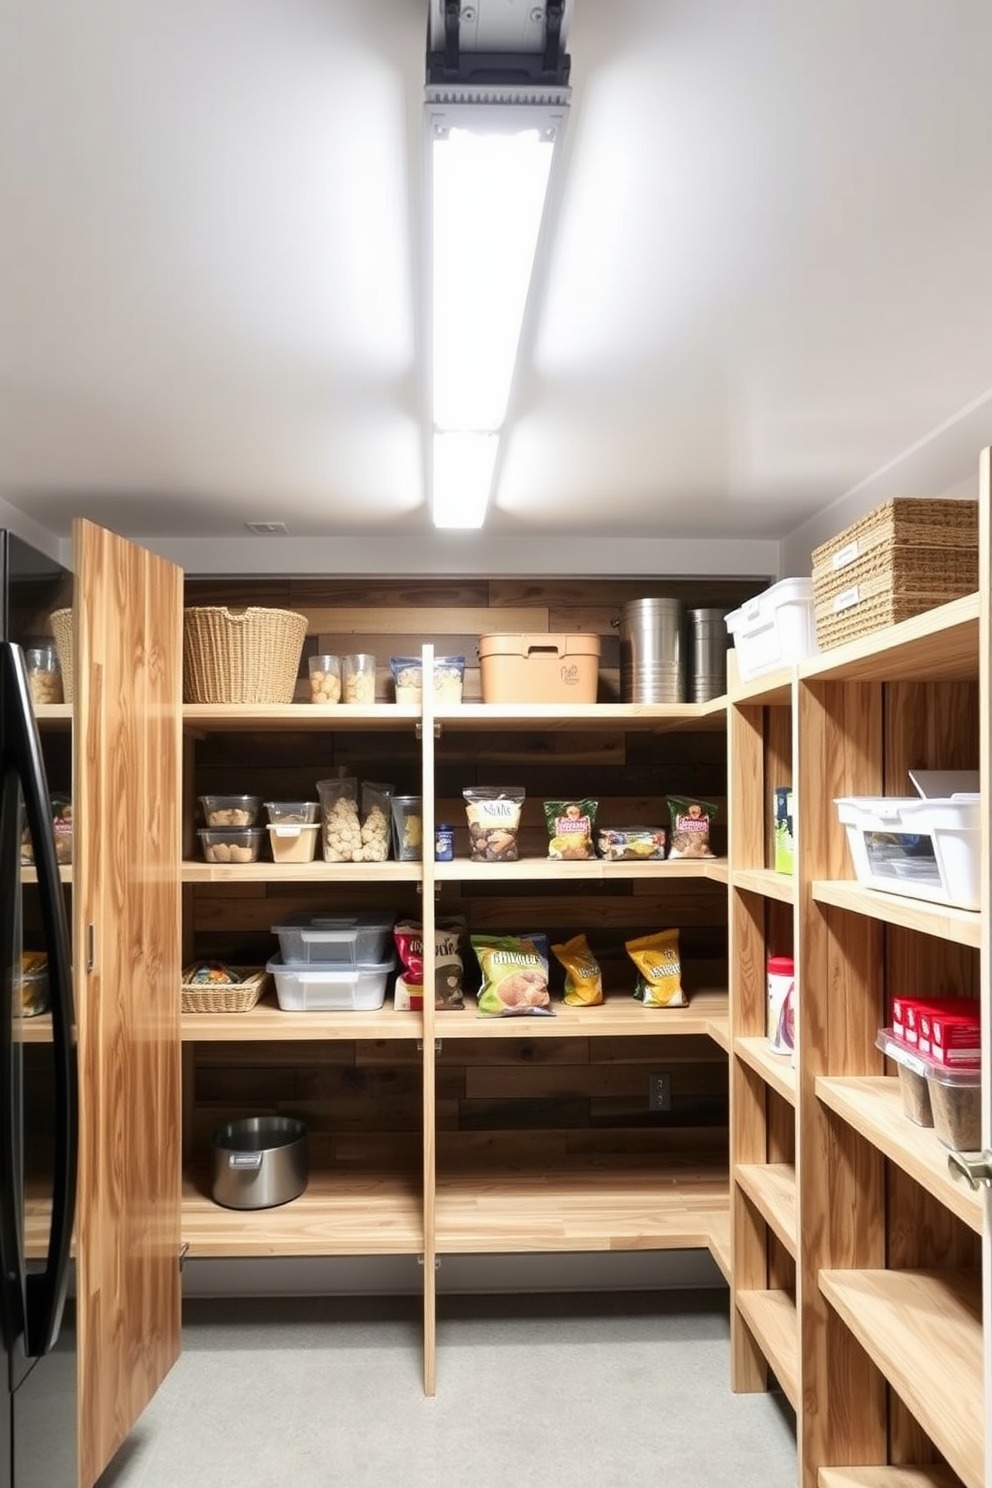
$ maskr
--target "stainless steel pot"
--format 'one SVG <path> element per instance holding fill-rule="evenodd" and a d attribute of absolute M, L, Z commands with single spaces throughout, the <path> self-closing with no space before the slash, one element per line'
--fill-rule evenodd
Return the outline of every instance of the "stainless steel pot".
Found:
<path fill-rule="evenodd" d="M 307 1128 L 301 1120 L 283 1116 L 258 1116 L 235 1120 L 215 1130 L 212 1136 L 212 1197 L 217 1204 L 234 1209 L 252 1209 L 278 1206 L 295 1198 L 305 1190 L 308 1181 Z"/>

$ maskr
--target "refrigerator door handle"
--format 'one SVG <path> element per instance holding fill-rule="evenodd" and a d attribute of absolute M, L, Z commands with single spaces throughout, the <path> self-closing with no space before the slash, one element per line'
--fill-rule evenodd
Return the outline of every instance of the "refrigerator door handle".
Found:
<path fill-rule="evenodd" d="M 23 654 L 17 645 L 0 645 L 4 676 L 0 680 L 0 694 L 4 699 L 8 758 L 4 765 L 20 778 L 26 818 L 32 837 L 48 965 L 55 1085 L 55 1156 L 48 1249 L 43 1270 L 26 1274 L 25 1352 L 33 1358 L 49 1352 L 58 1337 L 66 1293 L 71 1239 L 75 1213 L 78 1116 L 77 1064 L 70 947 L 50 813 L 50 803 L 41 745 L 32 707 Z M 26 1260 L 21 1256 L 22 1276 Z"/>

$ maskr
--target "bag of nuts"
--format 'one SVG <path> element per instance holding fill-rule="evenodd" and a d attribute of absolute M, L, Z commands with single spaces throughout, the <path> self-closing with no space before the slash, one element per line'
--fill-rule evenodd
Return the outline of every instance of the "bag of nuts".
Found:
<path fill-rule="evenodd" d="M 479 787 L 464 788 L 462 795 L 465 800 L 470 842 L 470 861 L 516 861 L 518 857 L 517 840 L 525 791 L 523 787 L 509 786 Z"/>
<path fill-rule="evenodd" d="M 361 782 L 361 838 L 364 861 L 385 861 L 389 858 L 391 833 L 391 803 L 394 785 L 372 782 Z"/>

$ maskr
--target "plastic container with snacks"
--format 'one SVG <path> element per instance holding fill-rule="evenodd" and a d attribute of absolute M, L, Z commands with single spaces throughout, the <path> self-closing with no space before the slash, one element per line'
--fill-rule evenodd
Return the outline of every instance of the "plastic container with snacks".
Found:
<path fill-rule="evenodd" d="M 311 703 L 322 705 L 340 703 L 342 694 L 340 658 L 335 655 L 321 654 L 312 656 L 308 660 L 310 696 Z"/>
<path fill-rule="evenodd" d="M 346 704 L 353 704 L 367 706 L 375 703 L 376 693 L 376 656 L 366 653 L 341 656 L 341 701 Z"/>
<path fill-rule="evenodd" d="M 24 650 L 25 662 L 29 689 L 33 703 L 37 706 L 62 703 L 63 699 L 63 689 L 56 645 L 53 639 L 38 639 L 27 643 Z"/>
<path fill-rule="evenodd" d="M 422 858 L 423 846 L 422 798 L 418 795 L 393 796 L 392 803 L 393 841 L 395 858 L 400 861 L 418 861 Z"/>
<path fill-rule="evenodd" d="M 20 983 L 15 985 L 15 994 L 13 1006 L 15 1016 L 32 1017 L 47 1012 L 49 1008 L 49 988 L 47 955 L 43 952 L 25 951 L 22 956 Z"/>
<path fill-rule="evenodd" d="M 248 795 L 204 795 L 199 798 L 203 812 L 205 825 L 209 828 L 233 828 L 240 829 L 253 827 L 257 824 L 261 801 L 259 797 Z"/>
<path fill-rule="evenodd" d="M 305 863 L 314 860 L 321 829 L 319 823 L 307 824 L 289 824 L 282 822 L 275 824 L 270 823 L 267 828 L 272 858 L 275 863 Z"/>
<path fill-rule="evenodd" d="M 217 864 L 241 864 L 252 863 L 258 860 L 264 834 L 262 828 L 206 828 L 198 831 L 203 857 L 207 862 Z"/>
<path fill-rule="evenodd" d="M 462 702 L 465 656 L 439 656 L 434 658 L 433 673 L 433 694 L 435 703 L 443 705 L 458 704 Z M 390 668 L 394 683 L 396 703 L 420 705 L 423 697 L 423 670 L 421 657 L 390 657 Z"/>
<path fill-rule="evenodd" d="M 68 795 L 53 793 L 50 797 L 50 808 L 57 864 L 70 865 L 73 860 L 73 817 L 71 800 Z M 25 824 L 21 832 L 20 851 L 20 861 L 22 866 L 33 866 L 35 862 L 34 848 L 29 829 Z"/>

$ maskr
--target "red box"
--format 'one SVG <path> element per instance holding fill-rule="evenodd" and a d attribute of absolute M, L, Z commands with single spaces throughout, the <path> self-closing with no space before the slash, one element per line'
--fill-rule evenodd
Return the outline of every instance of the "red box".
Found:
<path fill-rule="evenodd" d="M 921 1018 L 919 1049 L 941 1064 L 949 1066 L 971 1066 L 979 1063 L 981 1055 L 981 1036 L 979 1020 L 975 1017 L 924 1011 Z"/>
<path fill-rule="evenodd" d="M 930 997 L 926 996 L 904 997 L 896 995 L 891 998 L 891 1020 L 893 1032 L 910 1044 L 915 1045 L 919 1040 L 921 1014 L 925 1012 L 945 1013 L 974 1018 L 978 1017 L 978 1003 L 976 999 L 962 996 Z"/>

